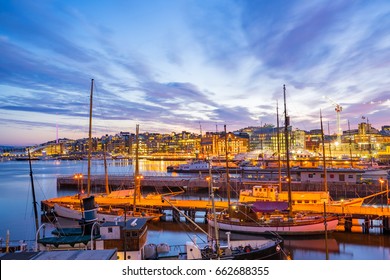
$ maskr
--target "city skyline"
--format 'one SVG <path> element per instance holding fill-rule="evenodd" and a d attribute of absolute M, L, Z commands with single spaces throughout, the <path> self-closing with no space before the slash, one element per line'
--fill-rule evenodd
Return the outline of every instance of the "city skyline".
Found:
<path fill-rule="evenodd" d="M 283 113 L 283 84 L 286 84 L 287 108 L 292 126 L 304 130 L 318 129 L 320 125 L 319 115 L 321 110 L 326 131 L 328 122 L 331 135 L 337 132 L 335 104 L 342 106 L 340 126 L 342 130 L 357 128 L 358 123 L 368 120 L 376 129 L 389 124 L 388 115 L 390 104 L 390 83 L 387 76 L 390 58 L 390 2 L 381 0 L 367 1 L 254 1 L 196 0 L 83 2 L 71 1 L 47 1 L 36 3 L 29 1 L 1 2 L 0 33 L 1 54 L 0 75 L 0 127 L 2 131 L 0 145 L 30 145 L 42 143 L 55 139 L 58 127 L 59 138 L 81 139 L 87 137 L 90 86 L 91 78 L 95 80 L 93 115 L 93 136 L 113 135 L 121 131 L 134 131 L 137 123 L 141 132 L 166 133 L 184 131 L 193 132 L 223 130 L 223 124 L 231 131 L 250 126 L 275 125 L 277 102 L 280 120 Z"/>

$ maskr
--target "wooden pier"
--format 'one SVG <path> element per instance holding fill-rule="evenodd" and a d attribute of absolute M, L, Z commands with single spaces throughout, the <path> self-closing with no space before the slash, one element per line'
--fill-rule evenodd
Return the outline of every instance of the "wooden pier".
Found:
<path fill-rule="evenodd" d="M 141 208 L 143 207 L 148 208 L 157 208 L 163 210 L 171 210 L 174 206 L 181 210 L 186 210 L 207 211 L 211 209 L 212 205 L 210 199 L 188 200 L 179 200 L 169 195 L 165 196 L 157 195 L 142 197 L 136 200 L 136 205 Z M 103 195 L 95 195 L 95 203 L 101 206 L 124 207 L 126 206 L 131 207 L 134 202 L 134 197 L 110 197 Z M 49 199 L 41 202 L 42 210 L 50 209 L 56 203 L 68 205 L 80 205 L 81 197 L 77 195 L 73 196 L 69 196 Z M 220 211 L 227 208 L 227 201 L 215 201 L 215 207 L 217 211 Z"/>
<path fill-rule="evenodd" d="M 344 205 L 336 205 L 332 204 L 326 205 L 326 211 L 328 215 L 338 215 L 340 219 L 340 225 L 344 231 L 352 231 L 357 228 L 360 232 L 369 233 L 374 227 L 374 222 L 380 221 L 379 225 L 381 233 L 390 234 L 390 205 L 380 206 L 376 205 L 366 206 L 356 206 Z M 152 207 L 162 211 L 170 210 L 174 220 L 180 220 L 180 210 L 193 219 L 199 212 L 209 212 L 212 206 L 208 196 L 195 199 L 182 199 L 169 195 L 165 197 L 160 195 L 151 196 L 143 195 L 137 201 L 137 207 Z M 208 193 L 209 183 L 205 176 L 145 176 L 141 182 L 142 189 L 162 193 L 166 190 L 170 191 L 180 190 L 190 197 L 199 192 Z M 346 183 L 342 184 L 329 184 L 330 195 L 337 200 L 341 198 L 348 198 L 363 197 L 374 194 L 381 190 L 376 186 L 370 185 L 353 185 Z M 95 202 L 102 206 L 110 205 L 114 207 L 130 207 L 134 202 L 134 197 L 108 197 L 104 195 L 95 195 Z M 41 202 L 42 211 L 51 213 L 54 203 L 69 204 L 80 204 L 80 195 L 49 199 Z M 131 176 L 109 176 L 109 184 L 112 189 L 124 189 L 133 188 L 135 179 Z M 86 178 L 76 180 L 72 177 L 59 177 L 57 181 L 57 188 L 86 189 Z M 230 182 L 232 187 L 236 192 L 232 195 L 233 201 L 240 189 L 247 189 L 253 186 L 271 182 L 247 180 L 232 178 Z M 322 184 L 294 182 L 292 185 L 293 191 L 322 191 Z M 310 212 L 324 214 L 324 205 L 302 204 L 295 204 L 294 211 Z M 103 175 L 94 175 L 91 179 L 92 189 L 103 191 L 105 184 L 105 179 Z M 226 194 L 226 183 L 224 178 L 214 178 L 213 184 L 219 194 Z M 215 206 L 217 211 L 228 208 L 227 201 L 216 201 Z M 284 181 L 283 190 L 287 190 L 287 186 Z M 358 224 L 357 220 L 363 220 L 362 224 Z M 376 202 L 381 202 L 380 197 Z"/>
<path fill-rule="evenodd" d="M 209 188 L 208 175 L 203 173 L 199 175 L 194 174 L 183 176 L 143 176 L 141 183 L 141 188 L 146 191 L 154 191 L 162 193 L 169 191 L 186 190 L 186 193 L 190 195 L 200 192 L 207 193 Z M 380 185 L 369 185 L 346 183 L 328 183 L 328 190 L 331 197 L 335 200 L 360 197 L 364 197 L 381 191 Z M 240 190 L 251 188 L 255 185 L 272 184 L 278 184 L 278 181 L 266 181 L 238 178 L 230 177 L 231 195 L 233 198 L 237 196 Z M 72 176 L 61 176 L 57 178 L 57 189 L 69 189 L 77 191 L 85 190 L 87 185 L 87 176 L 84 175 L 81 179 L 76 179 Z M 134 179 L 132 175 L 124 176 L 110 175 L 107 180 L 111 190 L 134 188 Z M 323 191 L 323 183 L 295 182 L 291 182 L 292 191 Z M 91 178 L 91 191 L 96 192 L 103 192 L 105 189 L 105 175 L 93 175 Z M 226 194 L 227 190 L 225 177 L 213 177 L 213 187 L 217 189 L 220 194 Z M 287 191 L 287 182 L 282 182 L 282 190 Z"/>

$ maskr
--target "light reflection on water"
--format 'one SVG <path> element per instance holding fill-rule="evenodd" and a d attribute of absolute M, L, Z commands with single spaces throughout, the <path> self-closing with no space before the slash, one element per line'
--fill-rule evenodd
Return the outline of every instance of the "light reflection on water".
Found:
<path fill-rule="evenodd" d="M 7 230 L 9 230 L 11 240 L 35 240 L 35 231 L 32 197 L 28 161 L 2 161 L 0 165 L 0 236 L 4 242 Z M 379 235 L 375 234 L 347 233 L 335 232 L 329 236 L 328 243 L 329 258 L 334 260 L 343 259 L 365 260 L 380 259 L 390 259 L 390 236 Z M 36 161 L 32 162 L 35 190 L 38 203 L 42 200 L 58 196 L 75 194 L 75 191 L 57 191 L 56 184 L 56 177 L 64 175 L 72 175 L 76 173 L 82 173 L 87 174 L 87 161 L 56 161 Z M 163 242 L 172 245 L 182 245 L 196 236 L 198 242 L 203 243 L 207 241 L 207 236 L 189 223 L 185 223 L 183 218 L 181 223 L 166 222 L 150 224 L 148 234 L 148 242 L 157 244 Z M 301 239 L 285 239 L 285 247 L 291 254 L 294 259 L 325 259 L 326 255 L 325 248 L 325 240 L 321 238 L 307 238 Z M 171 164 L 176 164 L 181 162 L 144 161 L 140 160 L 140 173 L 147 175 L 157 175 L 166 174 L 166 167 Z M 122 175 L 133 174 L 133 166 L 130 161 L 122 160 L 109 160 L 108 165 L 109 174 Z M 104 174 L 104 166 L 103 161 L 92 161 L 91 174 Z M 203 218 L 204 213 L 197 213 L 197 221 L 203 229 L 208 230 Z M 232 239 L 248 239 L 263 238 L 253 236 L 232 234 Z M 220 236 L 223 240 L 226 235 L 222 232 Z"/>

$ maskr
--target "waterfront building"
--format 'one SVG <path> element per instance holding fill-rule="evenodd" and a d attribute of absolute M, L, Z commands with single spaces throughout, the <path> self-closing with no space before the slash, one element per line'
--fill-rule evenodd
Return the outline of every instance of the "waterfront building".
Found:
<path fill-rule="evenodd" d="M 225 139 L 225 132 L 216 133 L 212 133 L 208 132 L 201 138 L 201 153 L 202 157 L 225 157 L 227 151 L 227 153 L 229 158 L 232 158 L 236 155 L 240 153 L 245 153 L 249 151 L 249 138 L 248 134 L 244 133 L 239 133 L 235 134 L 231 132 L 228 132 Z"/>
<path fill-rule="evenodd" d="M 248 127 L 228 133 L 228 143 L 226 148 L 224 132 L 207 132 L 202 135 L 185 131 L 165 134 L 145 132 L 139 134 L 139 141 L 138 146 L 139 155 L 144 157 L 153 156 L 169 157 L 173 155 L 178 155 L 184 158 L 203 158 L 208 156 L 219 157 L 224 157 L 227 149 L 230 158 L 242 153 L 255 152 L 258 158 L 265 158 L 270 155 L 276 160 L 278 148 L 278 137 L 282 160 L 285 153 L 285 136 L 283 127 L 278 128 L 269 124 L 257 127 Z M 390 126 L 382 126 L 381 130 L 372 127 L 371 123 L 363 122 L 356 127 L 343 132 L 339 135 L 324 135 L 325 153 L 330 167 L 356 167 L 357 163 L 362 160 L 367 161 L 374 160 L 382 164 L 390 164 Z M 82 158 L 88 151 L 87 138 L 73 140 L 63 138 L 30 147 L 33 156 L 61 156 L 69 158 Z M 134 156 L 137 145 L 134 132 L 121 132 L 115 135 L 105 135 L 101 137 L 92 137 L 92 154 L 101 154 L 104 145 L 109 153 L 116 155 Z M 289 145 L 292 151 L 308 151 L 312 154 L 306 157 L 303 152 L 300 156 L 314 161 L 322 156 L 322 137 L 320 129 L 305 131 L 288 126 Z M 297 166 L 306 166 L 313 167 L 319 165 L 312 162 L 307 164 L 302 160 Z M 314 154 L 316 158 L 312 158 Z"/>

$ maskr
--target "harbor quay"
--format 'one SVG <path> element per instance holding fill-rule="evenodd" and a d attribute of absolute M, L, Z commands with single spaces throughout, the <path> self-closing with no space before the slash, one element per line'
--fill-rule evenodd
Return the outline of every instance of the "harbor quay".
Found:
<path fill-rule="evenodd" d="M 172 191 L 184 191 L 186 195 L 195 195 L 201 193 L 209 193 L 209 189 L 210 183 L 207 175 L 194 175 L 180 176 L 161 175 L 157 176 L 144 176 L 140 182 L 142 191 L 164 193 Z M 347 182 L 328 182 L 327 188 L 331 197 L 336 200 L 369 196 L 384 190 L 380 184 L 362 184 Z M 237 198 L 240 190 L 249 189 L 256 185 L 278 185 L 278 181 L 268 180 L 244 179 L 240 177 L 233 177 L 229 179 L 229 184 L 231 192 L 231 197 Z M 75 178 L 75 176 L 59 176 L 57 179 L 57 190 L 73 190 L 77 192 L 85 191 L 87 186 L 87 176 L 82 176 L 82 178 Z M 134 176 L 130 175 L 110 175 L 108 178 L 108 185 L 111 190 L 129 189 L 134 188 Z M 311 182 L 291 181 L 291 191 L 324 191 L 324 184 L 320 182 Z M 95 192 L 104 192 L 106 187 L 106 179 L 105 175 L 91 175 L 91 190 Z M 216 193 L 224 197 L 228 191 L 226 179 L 222 177 L 213 178 L 212 186 L 216 191 Z M 383 204 L 381 200 L 386 200 L 388 196 L 375 196 L 369 199 L 372 202 Z M 288 191 L 288 182 L 281 182 L 282 191 Z"/>
<path fill-rule="evenodd" d="M 137 199 L 137 207 L 153 207 L 160 210 L 164 215 L 162 219 L 172 216 L 173 221 L 180 221 L 182 213 L 192 219 L 209 212 L 212 206 L 208 196 L 210 184 L 206 176 L 145 176 L 141 181 L 142 196 Z M 365 205 L 361 206 L 343 205 L 326 205 L 326 214 L 339 215 L 339 231 L 371 233 L 375 231 L 385 234 L 390 234 L 390 208 L 387 204 L 387 194 L 375 196 L 381 190 L 380 186 L 337 182 L 328 184 L 328 189 L 333 199 L 340 201 L 345 198 L 370 197 Z M 241 189 L 250 189 L 253 185 L 272 184 L 278 185 L 276 181 L 266 181 L 244 180 L 240 178 L 230 178 L 230 184 L 233 201 Z M 216 201 L 215 207 L 219 211 L 228 207 L 226 199 L 227 186 L 225 178 L 215 178 L 212 185 L 219 197 Z M 76 180 L 71 176 L 62 176 L 57 178 L 57 188 L 62 189 L 66 188 L 77 191 L 86 187 L 86 178 Z M 41 202 L 41 209 L 46 215 L 51 213 L 54 203 L 75 204 L 80 204 L 80 195 L 56 198 Z M 107 179 L 112 190 L 127 189 L 134 187 L 134 176 L 118 176 L 112 175 Z M 113 205 L 113 207 L 130 207 L 134 201 L 134 197 L 102 199 L 98 194 L 95 199 L 98 205 Z M 319 183 L 291 182 L 292 191 L 323 191 L 323 184 Z M 92 193 L 104 192 L 105 186 L 105 175 L 92 175 L 91 184 Z M 294 210 L 312 212 L 324 214 L 324 205 L 315 205 L 302 204 L 294 206 Z M 144 197 L 149 191 L 167 195 L 167 199 L 157 197 L 152 199 Z M 181 191 L 181 195 L 177 197 L 168 193 Z M 282 182 L 282 190 L 287 191 L 287 182 Z"/>

